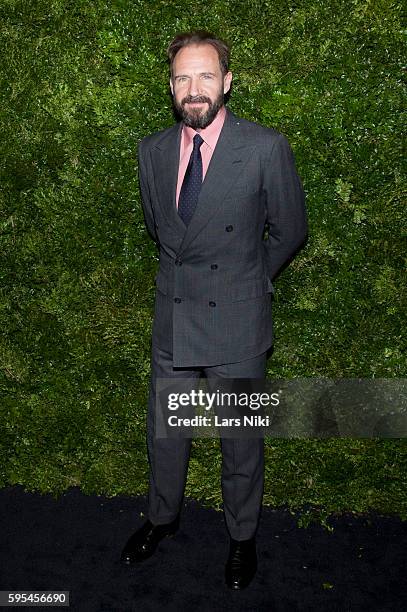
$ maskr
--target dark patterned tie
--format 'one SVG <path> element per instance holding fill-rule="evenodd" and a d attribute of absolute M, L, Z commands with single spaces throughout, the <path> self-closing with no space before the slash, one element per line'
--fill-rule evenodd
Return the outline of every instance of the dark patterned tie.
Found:
<path fill-rule="evenodd" d="M 178 206 L 178 213 L 187 227 L 190 222 L 196 207 L 202 183 L 203 172 L 202 167 L 202 160 L 200 148 L 204 141 L 200 135 L 196 134 L 193 139 L 193 149 L 180 191 Z"/>

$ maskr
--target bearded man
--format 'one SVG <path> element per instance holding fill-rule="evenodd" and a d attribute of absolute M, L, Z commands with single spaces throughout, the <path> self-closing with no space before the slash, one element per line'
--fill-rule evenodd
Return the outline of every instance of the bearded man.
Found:
<path fill-rule="evenodd" d="M 170 86 L 175 109 L 181 120 L 172 127 L 144 138 L 139 145 L 139 176 L 145 222 L 149 233 L 158 246 L 160 258 L 156 284 L 155 310 L 152 337 L 151 381 L 147 422 L 147 443 L 150 472 L 147 522 L 130 537 L 121 555 L 125 565 L 144 560 L 153 554 L 161 540 L 177 531 L 186 481 L 191 442 L 190 438 L 158 438 L 155 431 L 155 407 L 157 380 L 205 376 L 209 378 L 265 378 L 267 352 L 273 343 L 271 311 L 274 278 L 291 259 L 305 240 L 307 228 L 303 189 L 295 167 L 294 157 L 286 138 L 277 131 L 237 117 L 225 107 L 224 98 L 231 88 L 232 74 L 229 69 L 229 49 L 225 42 L 208 32 L 194 31 L 176 36 L 169 46 Z M 264 442 L 262 438 L 238 439 L 221 438 L 223 510 L 231 542 L 225 569 L 226 584 L 233 589 L 244 589 L 252 580 L 257 570 L 256 535 L 262 503 L 264 475 Z"/>

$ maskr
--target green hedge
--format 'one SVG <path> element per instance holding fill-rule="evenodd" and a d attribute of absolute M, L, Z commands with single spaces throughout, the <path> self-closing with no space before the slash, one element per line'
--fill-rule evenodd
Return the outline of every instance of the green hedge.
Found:
<path fill-rule="evenodd" d="M 137 182 L 137 143 L 144 135 L 173 124 L 164 49 L 176 32 L 198 27 L 214 30 L 232 43 L 233 90 L 229 106 L 237 114 L 283 131 L 292 145 L 307 195 L 311 236 L 305 250 L 279 278 L 274 309 L 276 347 L 268 369 L 272 377 L 398 377 L 406 375 L 402 352 L 405 287 L 402 281 L 404 250 L 401 240 L 402 196 L 402 41 L 401 4 L 388 0 L 213 1 L 171 1 L 3 0 L 0 10 L 1 62 L 1 294 L 0 298 L 1 344 L 0 485 L 20 483 L 29 488 L 57 493 L 74 484 L 87 492 L 144 493 L 147 486 L 147 464 L 144 443 L 145 402 L 148 376 L 156 251 L 144 228 Z M 407 516 L 401 470 L 406 461 L 405 444 L 397 440 L 269 440 L 265 503 L 296 508 L 312 505 L 326 514 L 334 510 L 364 511 L 371 508 Z M 218 442 L 200 439 L 194 446 L 187 493 L 216 506 L 220 503 Z"/>

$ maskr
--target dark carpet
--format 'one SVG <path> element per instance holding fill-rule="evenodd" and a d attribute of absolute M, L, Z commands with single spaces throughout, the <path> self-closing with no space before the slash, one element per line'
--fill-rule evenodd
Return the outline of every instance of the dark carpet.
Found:
<path fill-rule="evenodd" d="M 146 510 L 146 498 L 84 496 L 78 489 L 72 489 L 58 499 L 38 494 L 25 493 L 20 486 L 0 490 L 1 549 L 0 554 L 0 590 L 70 590 L 71 610 L 80 612 L 173 611 L 241 611 L 294 612 L 298 611 L 361 612 L 406 612 L 407 606 L 406 523 L 395 517 L 346 515 L 329 520 L 334 529 L 332 534 L 317 524 L 303 530 L 297 527 L 296 518 L 285 511 L 264 509 L 258 535 L 259 571 L 253 583 L 244 591 L 234 592 L 225 588 L 223 576 L 228 541 L 222 513 L 207 509 L 192 501 L 185 501 L 180 532 L 173 538 L 163 541 L 153 557 L 138 566 L 127 568 L 118 563 L 121 549 L 128 537 L 145 520 L 140 514 Z M 57 608 L 22 608 L 51 610 Z"/>

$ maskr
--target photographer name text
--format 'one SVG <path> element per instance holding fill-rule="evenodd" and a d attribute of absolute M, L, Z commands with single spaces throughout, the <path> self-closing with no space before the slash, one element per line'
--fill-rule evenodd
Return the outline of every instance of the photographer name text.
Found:
<path fill-rule="evenodd" d="M 221 417 L 217 415 L 211 416 L 197 415 L 191 418 L 179 417 L 175 415 L 168 416 L 168 422 L 169 426 L 174 427 L 240 427 L 270 427 L 270 416 L 265 416 L 255 415 L 229 418 Z"/>

